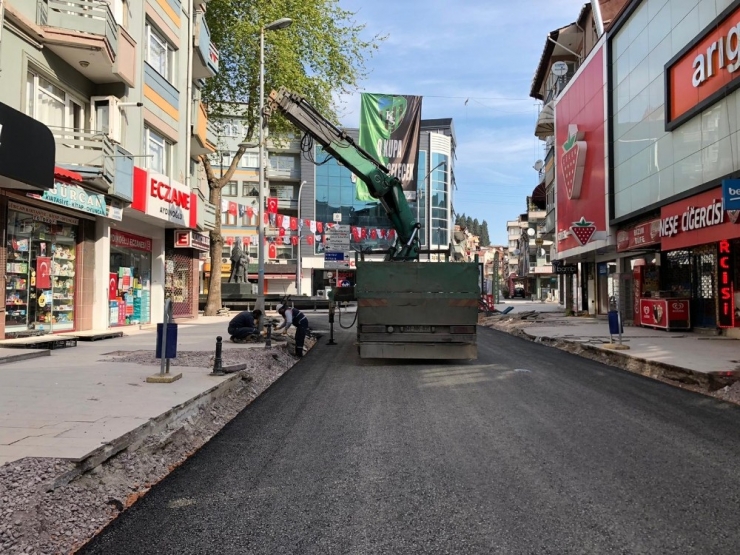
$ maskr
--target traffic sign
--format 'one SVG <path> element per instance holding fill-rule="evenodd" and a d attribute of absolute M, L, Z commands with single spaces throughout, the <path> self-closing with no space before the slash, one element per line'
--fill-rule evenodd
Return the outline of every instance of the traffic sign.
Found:
<path fill-rule="evenodd" d="M 325 252 L 324 255 L 324 259 L 327 261 L 339 261 L 344 260 L 344 252 Z"/>

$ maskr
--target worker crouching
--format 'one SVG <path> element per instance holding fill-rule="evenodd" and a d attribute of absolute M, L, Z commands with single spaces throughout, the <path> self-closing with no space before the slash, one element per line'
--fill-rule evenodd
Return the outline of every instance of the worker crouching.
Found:
<path fill-rule="evenodd" d="M 249 338 L 259 338 L 259 332 L 257 328 L 257 323 L 262 315 L 262 311 L 258 309 L 251 311 L 244 311 L 240 313 L 230 321 L 228 328 L 228 333 L 232 342 L 239 343 L 246 343 Z"/>
<path fill-rule="evenodd" d="M 282 316 L 284 320 L 282 324 L 276 328 L 276 331 L 283 329 L 283 333 L 286 334 L 289 327 L 293 324 L 296 328 L 295 337 L 295 355 L 302 358 L 303 353 L 305 338 L 308 331 L 309 324 L 306 316 L 302 312 L 295 308 L 289 308 L 284 304 L 278 309 L 278 313 Z"/>

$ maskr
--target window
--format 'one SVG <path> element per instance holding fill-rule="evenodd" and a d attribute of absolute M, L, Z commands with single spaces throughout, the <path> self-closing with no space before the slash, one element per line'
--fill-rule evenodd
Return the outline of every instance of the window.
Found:
<path fill-rule="evenodd" d="M 292 155 L 273 155 L 269 157 L 269 164 L 271 169 L 277 171 L 291 172 L 295 170 L 297 166 L 297 157 Z"/>
<path fill-rule="evenodd" d="M 259 168 L 259 162 L 258 164 L 259 157 L 258 153 L 252 152 L 245 152 L 242 158 L 241 163 L 242 168 Z"/>
<path fill-rule="evenodd" d="M 171 166 L 172 146 L 166 139 L 150 128 L 145 127 L 145 149 L 148 156 L 148 169 L 161 174 L 168 175 Z"/>
<path fill-rule="evenodd" d="M 250 182 L 244 182 L 242 188 L 242 197 L 259 197 L 258 183 Z"/>
<path fill-rule="evenodd" d="M 231 165 L 234 155 L 234 153 L 224 151 L 220 153 L 220 166 L 227 168 Z"/>
<path fill-rule="evenodd" d="M 230 214 L 227 212 L 223 212 L 222 215 L 222 225 L 231 226 L 236 226 L 237 220 L 237 216 Z"/>
<path fill-rule="evenodd" d="M 175 82 L 175 51 L 163 36 L 147 21 L 146 26 L 146 62 L 153 68 L 163 77 L 171 82 Z"/>
<path fill-rule="evenodd" d="M 222 192 L 222 196 L 227 197 L 234 197 L 238 196 L 238 181 L 231 181 L 224 185 Z"/>
<path fill-rule="evenodd" d="M 37 120 L 53 128 L 63 128 L 85 130 L 85 105 L 75 99 L 63 89 L 50 81 L 32 71 L 28 71 L 27 76 L 26 92 L 27 114 Z"/>

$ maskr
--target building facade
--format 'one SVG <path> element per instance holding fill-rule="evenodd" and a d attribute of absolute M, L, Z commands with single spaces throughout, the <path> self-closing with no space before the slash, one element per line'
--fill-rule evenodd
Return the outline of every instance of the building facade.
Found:
<path fill-rule="evenodd" d="M 637 324 L 655 327 L 672 326 L 679 321 L 698 329 L 719 330 L 729 335 L 740 336 L 740 296 L 740 221 L 728 198 L 723 202 L 722 189 L 740 176 L 738 141 L 739 134 L 740 80 L 732 71 L 737 54 L 733 37 L 740 17 L 740 3 L 727 0 L 712 2 L 632 1 L 609 32 L 609 103 L 614 122 L 610 139 L 612 147 L 608 193 L 613 200 L 609 217 L 618 230 L 619 269 L 624 279 L 629 314 Z"/>
<path fill-rule="evenodd" d="M 32 192 L 9 188 L 0 189 L 0 221 L 7 238 L 0 255 L 5 261 L 6 308 L 0 331 L 6 337 L 30 334 L 96 330 L 161 321 L 165 297 L 172 300 L 176 317 L 197 316 L 198 235 L 214 224 L 204 197 L 194 182 L 196 155 L 211 151 L 205 110 L 199 100 L 199 80 L 214 75 L 218 68 L 218 52 L 211 43 L 204 17 L 205 3 L 174 0 L 148 0 L 139 9 L 123 0 L 107 3 L 73 0 L 67 2 L 6 0 L 0 47 L 0 101 L 49 126 L 56 144 L 54 185 L 49 190 Z M 176 231 L 185 231 L 190 241 L 177 243 Z"/>

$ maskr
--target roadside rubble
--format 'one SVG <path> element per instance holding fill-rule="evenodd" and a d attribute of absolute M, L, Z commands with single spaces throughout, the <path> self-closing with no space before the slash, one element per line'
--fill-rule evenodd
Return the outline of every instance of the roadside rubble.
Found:
<path fill-rule="evenodd" d="M 27 553 L 40 554 L 73 553 L 92 538 L 122 511 L 128 508 L 214 436 L 219 430 L 295 364 L 298 359 L 291 353 L 291 339 L 273 342 L 273 348 L 225 348 L 222 357 L 225 364 L 247 363 L 246 370 L 239 372 L 227 393 L 200 407 L 183 421 L 168 424 L 166 428 L 143 439 L 91 469 L 81 473 L 79 464 L 63 459 L 27 458 L 0 466 L 0 553 L 17 554 Z M 180 351 L 172 365 L 203 367 L 206 373 L 213 367 L 214 351 Z M 109 354 L 111 360 L 157 366 L 159 362 L 150 351 L 119 352 Z M 306 344 L 309 349 L 315 344 L 315 339 L 308 339 Z"/>
<path fill-rule="evenodd" d="M 575 327 L 562 313 L 542 313 L 534 311 L 506 314 L 497 314 L 479 317 L 479 324 L 529 340 L 539 342 L 552 347 L 617 368 L 649 377 L 668 384 L 736 404 L 740 404 L 740 382 L 725 385 L 720 378 L 695 372 L 681 371 L 660 363 L 644 361 L 627 355 L 622 352 L 616 352 L 598 348 L 604 342 L 600 340 L 591 340 L 535 338 L 526 333 L 525 329 L 538 325 L 556 325 L 560 327 Z"/>

